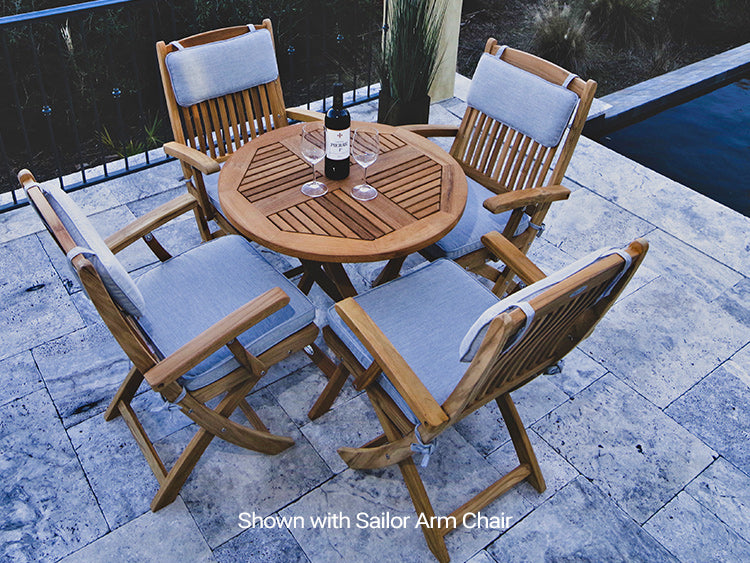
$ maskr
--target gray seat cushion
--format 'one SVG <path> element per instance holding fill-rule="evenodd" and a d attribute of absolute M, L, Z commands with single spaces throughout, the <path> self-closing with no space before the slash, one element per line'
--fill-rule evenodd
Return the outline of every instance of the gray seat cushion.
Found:
<path fill-rule="evenodd" d="M 485 309 L 499 301 L 494 294 L 456 264 L 448 260 L 437 260 L 425 267 L 355 297 L 356 302 L 363 308 L 395 347 L 439 404 L 444 402 L 456 386 L 466 371 L 466 365 L 459 361 L 459 345 L 466 332 Z M 364 346 L 335 311 L 332 307 L 328 312 L 329 325 L 365 368 L 373 361 Z M 386 376 L 381 376 L 379 381 L 382 387 L 414 422 L 418 421 Z"/>
<path fill-rule="evenodd" d="M 290 297 L 290 303 L 241 335 L 238 340 L 255 356 L 314 321 L 315 307 L 285 276 L 276 270 L 242 237 L 230 235 L 203 244 L 165 262 L 144 274 L 136 282 L 145 299 L 146 307 L 139 323 L 165 357 L 172 353 L 209 327 L 251 300 L 272 288 L 279 287 Z M 240 366 L 226 346 L 216 352 L 187 373 L 180 382 L 188 389 L 197 389 L 220 379 Z"/>
<path fill-rule="evenodd" d="M 436 243 L 425 249 L 424 253 L 432 259 L 442 257 L 450 259 L 457 259 L 483 247 L 480 237 L 492 231 L 503 232 L 513 211 L 508 211 L 498 214 L 494 214 L 483 207 L 483 202 L 496 194 L 472 179 L 467 177 L 468 188 L 466 205 L 463 213 L 457 225 L 443 238 Z M 514 234 L 519 235 L 527 229 L 529 224 L 529 218 L 525 213 L 520 223 Z"/>

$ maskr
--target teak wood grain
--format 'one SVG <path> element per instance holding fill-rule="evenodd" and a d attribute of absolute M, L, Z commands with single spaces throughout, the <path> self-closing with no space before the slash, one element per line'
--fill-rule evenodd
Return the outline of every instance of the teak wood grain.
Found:
<path fill-rule="evenodd" d="M 310 198 L 300 192 L 301 185 L 311 177 L 310 165 L 299 155 L 300 124 L 265 133 L 238 149 L 223 167 L 219 181 L 219 196 L 224 214 L 239 232 L 273 250 L 305 260 L 333 263 L 373 261 L 398 258 L 420 250 L 440 239 L 458 222 L 466 201 L 467 186 L 465 176 L 457 162 L 436 145 L 411 132 L 384 125 L 366 124 L 379 129 L 381 141 L 381 153 L 368 172 L 368 182 L 378 189 L 378 196 L 369 202 L 360 202 L 350 197 L 351 188 L 363 180 L 363 168 L 353 165 L 348 179 L 338 181 L 323 178 L 330 192 L 320 198 Z"/>

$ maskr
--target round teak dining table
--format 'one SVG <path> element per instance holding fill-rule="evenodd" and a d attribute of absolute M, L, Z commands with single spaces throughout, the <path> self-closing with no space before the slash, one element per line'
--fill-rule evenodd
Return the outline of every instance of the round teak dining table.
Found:
<path fill-rule="evenodd" d="M 380 138 L 380 153 L 377 160 L 368 170 L 368 183 L 377 189 L 379 195 L 370 201 L 360 202 L 350 196 L 352 188 L 363 181 L 364 169 L 352 163 L 349 176 L 343 180 L 320 179 L 328 186 L 328 193 L 314 199 L 300 192 L 302 184 L 312 177 L 311 165 L 300 156 L 301 124 L 290 125 L 262 134 L 244 145 L 228 159 L 222 168 L 218 184 L 220 204 L 224 215 L 240 233 L 270 249 L 300 259 L 304 273 L 299 286 L 307 293 L 315 282 L 336 301 L 357 294 L 343 267 L 343 263 L 389 261 L 373 285 L 397 278 L 404 260 L 410 254 L 421 250 L 440 239 L 456 225 L 464 209 L 467 195 L 466 177 L 458 163 L 437 145 L 408 130 L 381 124 L 352 122 L 352 132 L 359 126 L 377 127 Z"/>

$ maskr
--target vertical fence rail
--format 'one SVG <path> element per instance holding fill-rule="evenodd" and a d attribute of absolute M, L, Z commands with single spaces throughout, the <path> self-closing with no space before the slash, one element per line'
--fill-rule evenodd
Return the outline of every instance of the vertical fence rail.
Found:
<path fill-rule="evenodd" d="M 195 0 L 93 0 L 85 2 L 0 18 L 0 82 L 6 86 L 0 90 L 0 213 L 26 203 L 15 178 L 17 171 L 28 166 L 40 181 L 57 181 L 67 192 L 105 181 L 169 160 L 160 150 L 161 143 L 172 139 L 154 47 L 156 40 L 171 41 L 203 31 L 271 18 L 274 26 L 278 60 L 287 103 L 291 106 L 321 101 L 324 110 L 331 83 L 339 79 L 352 88 L 350 105 L 375 99 L 370 89 L 373 77 L 372 47 L 380 39 L 384 0 L 269 0 L 262 14 L 254 3 L 223 3 Z M 36 6 L 45 5 L 48 0 L 36 0 Z"/>

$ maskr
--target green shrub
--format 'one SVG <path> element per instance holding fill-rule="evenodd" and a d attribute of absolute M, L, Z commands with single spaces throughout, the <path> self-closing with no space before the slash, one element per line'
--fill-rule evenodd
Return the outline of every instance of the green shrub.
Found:
<path fill-rule="evenodd" d="M 533 20 L 534 35 L 530 46 L 533 53 L 578 74 L 586 74 L 589 57 L 589 46 L 586 34 L 585 24 L 581 17 L 573 11 L 569 5 L 551 1 L 538 10 L 535 14 Z"/>
<path fill-rule="evenodd" d="M 586 17 L 589 28 L 596 37 L 611 42 L 619 47 L 628 47 L 645 44 L 652 34 L 656 12 L 656 7 L 653 0 L 590 0 Z"/>

